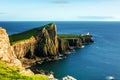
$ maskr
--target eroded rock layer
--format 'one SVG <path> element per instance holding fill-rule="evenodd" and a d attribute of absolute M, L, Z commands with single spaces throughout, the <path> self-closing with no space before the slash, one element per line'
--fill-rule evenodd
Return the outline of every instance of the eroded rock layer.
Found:
<path fill-rule="evenodd" d="M 22 64 L 21 63 L 17 58 L 14 52 L 14 49 L 10 46 L 9 37 L 8 39 L 8 34 L 7 34 L 5 29 L 1 28 L 0 29 L 0 60 L 4 61 L 8 63 L 11 63 L 11 65 L 16 65 L 14 66 L 22 67 Z"/>
<path fill-rule="evenodd" d="M 11 35 L 10 38 L 12 46 L 11 48 L 9 41 L 8 36 L 6 36 L 7 43 L 5 42 L 6 45 L 9 45 L 9 50 L 10 54 L 8 55 L 11 55 L 15 54 L 13 55 L 19 59 L 22 59 L 24 57 L 28 58 L 43 57 L 59 56 L 60 53 L 64 54 L 65 53 L 70 51 L 71 49 L 78 48 L 82 47 L 82 45 L 88 44 L 92 42 L 93 42 L 92 37 L 92 36 L 87 34 L 77 35 L 73 35 L 71 36 L 70 34 L 66 35 L 60 35 L 61 37 L 58 36 L 57 33 L 56 25 L 53 23 L 46 25 L 42 27 L 33 29 L 31 30 L 16 34 Z M 6 51 L 6 56 L 7 54 L 8 56 L 7 52 Z M 8 34 L 3 34 L 6 35 Z M 5 51 L 7 50 L 2 50 Z M 2 38 L 2 35 L 1 36 Z"/>

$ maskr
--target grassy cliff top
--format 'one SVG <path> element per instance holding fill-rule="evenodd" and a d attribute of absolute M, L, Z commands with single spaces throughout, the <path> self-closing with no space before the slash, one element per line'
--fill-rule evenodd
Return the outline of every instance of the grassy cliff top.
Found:
<path fill-rule="evenodd" d="M 9 35 L 10 43 L 13 44 L 13 43 L 21 41 L 32 38 L 33 37 L 38 34 L 39 34 L 40 30 L 41 31 L 45 26 L 46 28 L 51 26 L 51 25 L 55 23 L 51 23 L 37 28 L 36 28 L 26 31 L 19 33 L 11 35 Z"/>
<path fill-rule="evenodd" d="M 58 34 L 58 36 L 59 38 L 68 40 L 69 39 L 78 39 L 79 37 L 79 35 L 75 34 Z"/>
<path fill-rule="evenodd" d="M 29 76 L 21 74 L 17 71 L 19 71 L 18 68 L 17 68 L 13 66 L 11 67 L 6 65 L 5 62 L 0 61 L 0 79 L 3 80 L 48 80 L 48 77 L 44 75 L 37 75 Z"/>
<path fill-rule="evenodd" d="M 52 26 L 50 25 L 56 25 L 53 23 L 48 24 L 37 28 L 36 28 L 26 31 L 22 32 L 17 34 L 9 35 L 10 43 L 13 44 L 20 41 L 25 41 L 23 40 L 29 39 L 39 34 L 40 32 L 43 28 L 48 28 Z M 58 36 L 59 38 L 67 40 L 72 39 L 84 38 L 91 37 L 89 35 L 85 35 L 83 36 L 75 34 L 58 34 Z"/>
<path fill-rule="evenodd" d="M 88 39 L 87 38 L 93 37 L 91 35 L 83 34 L 80 35 L 76 34 L 58 34 L 58 36 L 59 38 L 67 40 L 72 39 L 84 38 Z"/>

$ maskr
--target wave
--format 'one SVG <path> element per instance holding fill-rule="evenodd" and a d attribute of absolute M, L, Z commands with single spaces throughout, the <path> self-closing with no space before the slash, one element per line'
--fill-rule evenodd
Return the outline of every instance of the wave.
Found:
<path fill-rule="evenodd" d="M 85 46 L 84 45 L 80 48 L 84 48 Z"/>

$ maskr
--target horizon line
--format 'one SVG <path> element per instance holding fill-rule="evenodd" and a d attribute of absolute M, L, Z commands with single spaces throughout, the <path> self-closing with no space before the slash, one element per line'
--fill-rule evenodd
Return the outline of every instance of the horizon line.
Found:
<path fill-rule="evenodd" d="M 2 20 L 4 21 L 0 21 L 1 22 L 32 22 L 30 21 L 35 22 L 120 22 L 120 20 L 90 20 L 92 21 L 88 20 L 79 20 L 81 21 L 77 20 L 75 20 L 71 21 L 73 20 L 67 20 L 69 21 L 65 20 L 60 20 L 56 21 L 50 20 L 52 21 L 48 20 L 49 21 L 45 20 L 41 21 L 42 20 L 11 20 L 13 21 L 6 20 Z"/>

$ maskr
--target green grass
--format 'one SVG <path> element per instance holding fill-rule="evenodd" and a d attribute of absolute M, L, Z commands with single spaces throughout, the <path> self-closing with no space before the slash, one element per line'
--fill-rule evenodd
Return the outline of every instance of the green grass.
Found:
<path fill-rule="evenodd" d="M 10 43 L 13 44 L 20 41 L 25 41 L 23 40 L 29 39 L 33 37 L 38 34 L 39 34 L 39 33 L 44 27 L 48 27 L 53 24 L 55 23 L 51 23 L 37 28 L 36 28 L 26 31 L 22 32 L 17 34 L 9 35 Z"/>
<path fill-rule="evenodd" d="M 19 71 L 18 68 L 14 67 L 15 66 L 10 67 L 5 64 L 5 62 L 1 62 L 0 60 L 0 80 L 48 80 L 48 77 L 44 75 L 37 75 L 29 76 L 21 74 L 17 71 Z"/>
<path fill-rule="evenodd" d="M 71 34 L 58 34 L 58 37 L 62 39 L 69 39 L 67 40 L 72 39 L 76 39 L 80 38 L 81 39 L 85 38 L 86 39 L 91 37 L 91 35 L 85 35 L 81 36 L 83 35 Z"/>
<path fill-rule="evenodd" d="M 51 25 L 55 23 L 51 23 L 46 25 L 45 25 L 41 27 L 36 28 L 23 32 L 17 34 L 9 35 L 10 43 L 13 44 L 17 42 L 23 41 L 31 38 L 39 34 L 40 32 L 44 27 L 49 28 L 50 26 Z M 74 34 L 58 34 L 58 36 L 59 38 L 67 40 L 72 39 L 85 38 L 90 37 L 88 36 L 82 36 Z"/>
<path fill-rule="evenodd" d="M 79 37 L 79 35 L 71 34 L 58 34 L 58 36 L 59 38 L 68 40 L 69 39 L 78 39 Z"/>
<path fill-rule="evenodd" d="M 11 35 L 9 37 L 11 45 L 12 44 L 19 41 L 28 39 L 32 37 L 33 37 L 38 34 L 38 31 L 42 28 L 40 27 L 41 28 L 36 28 L 31 30 L 20 33 Z"/>

